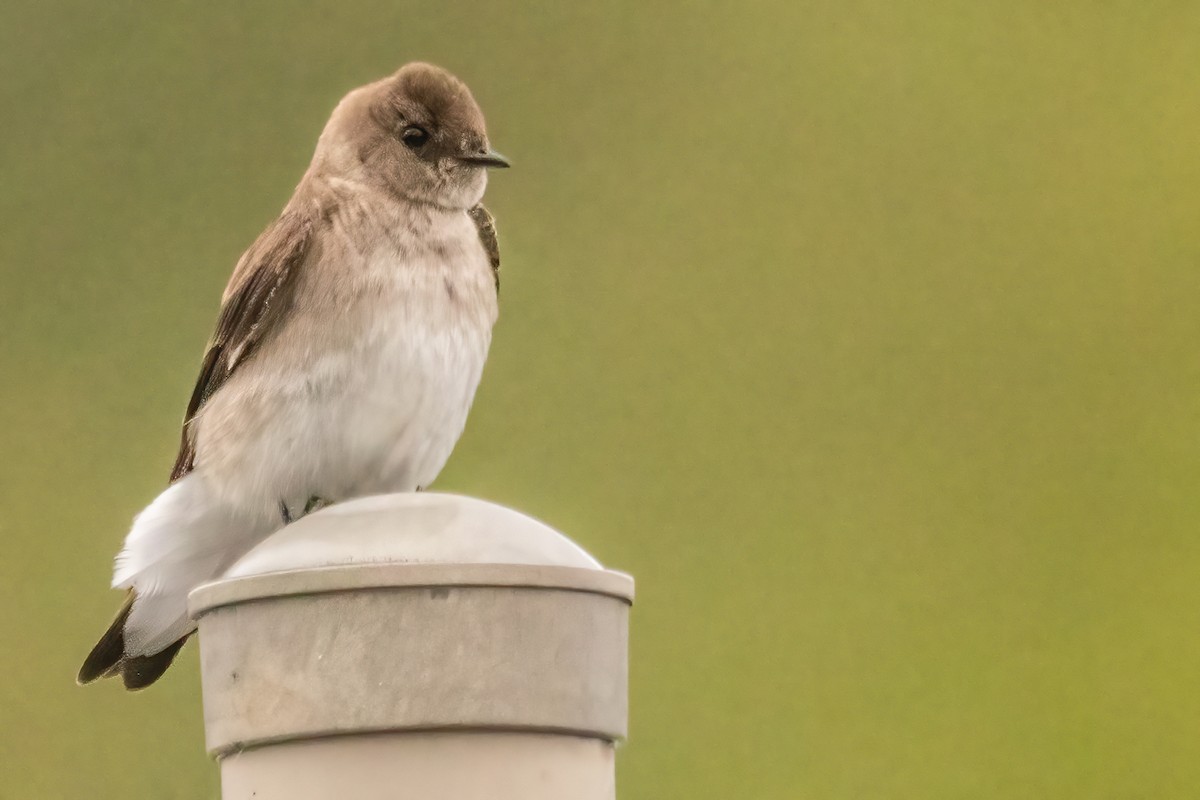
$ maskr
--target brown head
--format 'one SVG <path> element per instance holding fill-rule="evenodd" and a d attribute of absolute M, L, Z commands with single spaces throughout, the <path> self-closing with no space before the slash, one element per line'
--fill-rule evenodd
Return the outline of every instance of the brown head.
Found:
<path fill-rule="evenodd" d="M 320 138 L 313 167 L 321 175 L 365 181 L 385 188 L 409 200 L 450 208 L 469 208 L 480 202 L 486 183 L 486 168 L 507 167 L 509 162 L 490 149 L 483 115 L 467 86 L 450 73 L 434 65 L 416 62 L 407 65 L 391 76 L 353 91 L 340 102 Z"/>

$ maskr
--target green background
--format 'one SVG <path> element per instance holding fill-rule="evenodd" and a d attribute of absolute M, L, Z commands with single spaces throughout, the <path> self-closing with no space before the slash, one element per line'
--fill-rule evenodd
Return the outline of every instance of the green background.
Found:
<path fill-rule="evenodd" d="M 1200 175 L 1200 11 L 1194 2 L 876 2 L 660 3 L 134 2 L 7 2 L 0 12 L 0 579 L 0 798 L 215 798 L 216 770 L 203 753 L 195 645 L 160 685 L 132 697 L 112 683 L 77 689 L 72 675 L 120 600 L 107 586 L 111 561 L 132 516 L 161 490 L 174 455 L 178 425 L 225 280 L 237 256 L 289 198 L 329 111 L 343 93 L 418 57 L 445 65 L 469 82 L 488 116 L 493 142 L 517 167 L 494 176 L 487 199 L 501 227 L 505 285 L 492 355 L 465 438 L 435 488 L 491 498 L 543 518 L 639 581 L 633 618 L 632 737 L 618 758 L 621 798 L 1192 798 L 1200 781 L 1199 507 Z"/>

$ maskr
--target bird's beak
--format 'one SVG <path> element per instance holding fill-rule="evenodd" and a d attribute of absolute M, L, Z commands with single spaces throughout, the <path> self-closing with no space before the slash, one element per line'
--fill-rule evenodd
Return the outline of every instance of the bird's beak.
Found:
<path fill-rule="evenodd" d="M 478 166 L 488 168 L 506 168 L 510 167 L 509 161 L 503 156 L 492 149 L 486 152 L 462 155 L 458 156 L 458 160 L 474 166 Z"/>

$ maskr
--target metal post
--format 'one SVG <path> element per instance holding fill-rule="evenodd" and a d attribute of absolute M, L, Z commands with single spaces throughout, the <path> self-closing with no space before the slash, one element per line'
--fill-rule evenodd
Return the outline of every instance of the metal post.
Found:
<path fill-rule="evenodd" d="M 424 493 L 367 498 L 330 507 L 288 526 L 250 552 L 219 580 L 196 589 L 190 597 L 192 615 L 198 618 L 207 745 L 221 766 L 223 800 L 295 800 L 429 798 L 471 800 L 611 800 L 615 797 L 613 745 L 627 733 L 627 633 L 633 582 L 627 575 L 607 570 L 560 533 L 515 511 L 471 498 Z"/>

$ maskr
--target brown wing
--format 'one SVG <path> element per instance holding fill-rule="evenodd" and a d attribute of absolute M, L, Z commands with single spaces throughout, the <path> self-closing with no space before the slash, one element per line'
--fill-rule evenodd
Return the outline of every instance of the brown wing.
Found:
<path fill-rule="evenodd" d="M 497 293 L 500 286 L 500 258 L 497 234 L 494 219 L 488 210 L 482 205 L 477 205 L 467 212 L 476 225 L 481 242 L 488 257 L 493 271 Z"/>
<path fill-rule="evenodd" d="M 256 348 L 286 316 L 298 272 L 310 247 L 312 236 L 312 220 L 293 212 L 286 212 L 266 229 L 240 259 L 223 297 L 221 311 L 184 418 L 180 449 L 171 476 L 172 483 L 193 470 L 195 453 L 190 424 L 204 404 L 227 380 L 237 367 L 251 357 Z"/>

